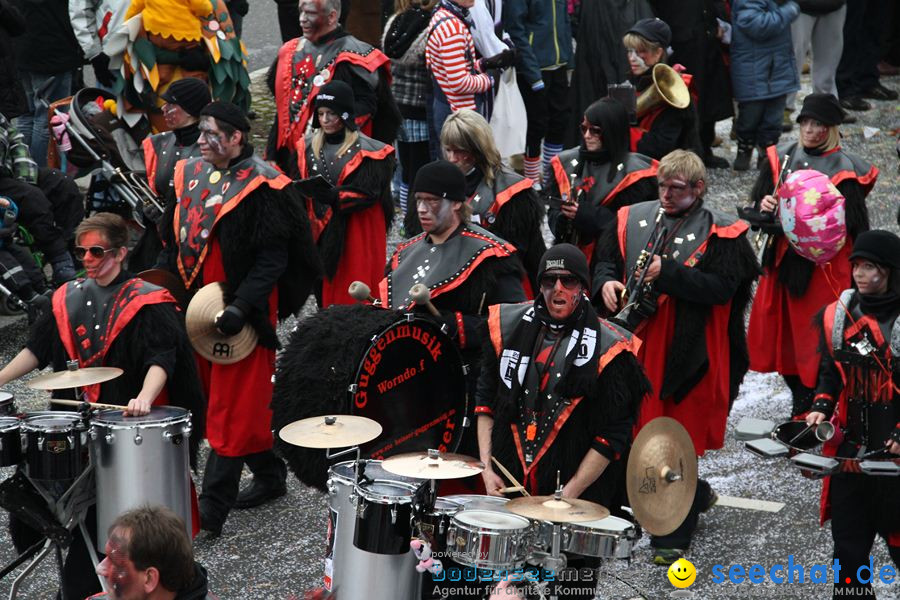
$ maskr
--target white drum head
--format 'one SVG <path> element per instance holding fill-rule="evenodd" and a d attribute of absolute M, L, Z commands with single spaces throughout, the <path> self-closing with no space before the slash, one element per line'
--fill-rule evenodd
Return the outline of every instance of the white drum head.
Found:
<path fill-rule="evenodd" d="M 580 527 L 589 529 L 593 529 L 605 532 L 617 534 L 621 534 L 634 529 L 634 524 L 624 519 L 614 516 L 610 516 L 603 519 L 585 522 L 575 523 Z"/>
<path fill-rule="evenodd" d="M 523 517 L 506 512 L 483 510 L 464 510 L 453 517 L 454 521 L 472 527 L 479 527 L 487 529 L 500 530 L 514 530 L 530 527 L 530 521 Z"/>

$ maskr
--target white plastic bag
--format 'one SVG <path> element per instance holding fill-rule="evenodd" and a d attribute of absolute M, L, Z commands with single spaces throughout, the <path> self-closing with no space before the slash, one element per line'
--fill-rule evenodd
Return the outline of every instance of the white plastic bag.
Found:
<path fill-rule="evenodd" d="M 523 153 L 525 149 L 527 126 L 527 115 L 523 99 L 516 82 L 515 68 L 507 68 L 502 74 L 499 81 L 490 122 L 496 144 L 502 158 Z"/>

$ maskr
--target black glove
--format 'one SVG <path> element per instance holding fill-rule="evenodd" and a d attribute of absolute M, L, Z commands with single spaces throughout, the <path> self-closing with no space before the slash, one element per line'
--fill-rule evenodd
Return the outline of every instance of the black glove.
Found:
<path fill-rule="evenodd" d="M 491 57 L 481 59 L 481 66 L 483 71 L 486 71 L 490 69 L 503 69 L 514 65 L 517 58 L 517 51 L 513 49 L 507 49 Z"/>
<path fill-rule="evenodd" d="M 111 87 L 114 83 L 114 79 L 112 74 L 109 69 L 110 58 L 102 52 L 90 60 L 97 81 L 102 85 L 106 87 Z"/>
<path fill-rule="evenodd" d="M 900 425 L 897 425 L 891 433 L 889 437 L 889 441 L 900 444 Z"/>
<path fill-rule="evenodd" d="M 332 187 L 319 197 L 320 201 L 336 210 L 339 208 L 340 198 L 339 196 L 340 192 L 340 187 Z"/>
<path fill-rule="evenodd" d="M 208 71 L 210 67 L 210 61 L 206 51 L 201 47 L 178 51 L 178 63 L 184 70 L 191 71 Z"/>
<path fill-rule="evenodd" d="M 244 325 L 246 320 L 246 316 L 242 310 L 233 304 L 226 307 L 221 315 L 216 320 L 216 327 L 223 335 L 230 336 L 235 335 L 240 332 Z"/>

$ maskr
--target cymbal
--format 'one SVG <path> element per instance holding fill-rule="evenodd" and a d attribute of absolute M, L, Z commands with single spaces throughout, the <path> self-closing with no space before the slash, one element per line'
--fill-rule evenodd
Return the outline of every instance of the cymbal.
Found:
<path fill-rule="evenodd" d="M 552 496 L 535 496 L 515 498 L 509 501 L 504 507 L 508 511 L 527 518 L 545 521 L 571 523 L 598 520 L 608 517 L 610 513 L 608 509 L 598 504 L 585 500 L 566 498 L 556 499 Z"/>
<path fill-rule="evenodd" d="M 366 443 L 378 437 L 382 431 L 382 426 L 374 420 L 365 417 L 346 415 L 335 415 L 333 416 L 318 416 L 295 421 L 283 427 L 279 432 L 279 437 L 287 443 L 300 447 L 322 449 L 349 447 Z"/>
<path fill-rule="evenodd" d="M 429 451 L 399 454 L 385 459 L 382 464 L 383 469 L 394 474 L 415 478 L 440 480 L 447 479 L 457 479 L 479 474 L 485 469 L 484 464 L 476 459 L 467 455 L 448 453 L 441 453 L 434 450 Z"/>
<path fill-rule="evenodd" d="M 629 457 L 626 476 L 628 498 L 635 517 L 639 524 L 651 534 L 659 536 L 671 533 L 683 522 L 691 507 L 697 484 L 698 472 L 696 452 L 689 434 L 681 424 L 669 417 L 658 417 L 645 425 L 635 438 Z"/>
<path fill-rule="evenodd" d="M 215 325 L 216 318 L 226 308 L 222 283 L 211 283 L 200 289 L 191 300 L 186 310 L 185 319 L 186 330 L 191 343 L 196 352 L 211 362 L 218 364 L 233 364 L 248 356 L 255 349 L 258 339 L 257 333 L 249 323 L 245 323 L 241 331 L 232 336 L 226 336 L 219 332 Z"/>
<path fill-rule="evenodd" d="M 39 390 L 47 390 L 72 389 L 105 382 L 116 378 L 123 374 L 123 369 L 112 367 L 88 367 L 72 370 L 67 370 L 41 375 L 26 382 L 26 387 Z"/>

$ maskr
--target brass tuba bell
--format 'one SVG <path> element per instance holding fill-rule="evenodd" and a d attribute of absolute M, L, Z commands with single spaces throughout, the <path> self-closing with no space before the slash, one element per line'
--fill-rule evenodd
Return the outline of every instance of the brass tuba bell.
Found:
<path fill-rule="evenodd" d="M 637 115 L 638 119 L 662 102 L 679 109 L 686 108 L 690 103 L 690 92 L 679 74 L 671 67 L 663 63 L 658 63 L 653 67 L 652 74 L 653 84 L 638 96 L 637 103 Z"/>

